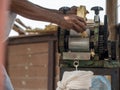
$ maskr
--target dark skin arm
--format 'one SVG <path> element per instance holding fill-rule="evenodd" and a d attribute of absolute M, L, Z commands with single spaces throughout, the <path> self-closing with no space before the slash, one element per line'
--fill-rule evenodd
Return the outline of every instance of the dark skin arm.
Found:
<path fill-rule="evenodd" d="M 47 9 L 40 6 L 34 4 L 26 0 L 11 0 L 10 9 L 11 11 L 16 13 L 24 17 L 34 20 L 43 21 L 55 23 L 61 26 L 62 28 L 67 29 L 72 29 L 77 31 L 78 32 L 83 32 L 86 28 L 86 24 L 83 18 L 77 16 L 73 14 L 69 14 L 65 15 L 60 12 L 57 10 Z"/>

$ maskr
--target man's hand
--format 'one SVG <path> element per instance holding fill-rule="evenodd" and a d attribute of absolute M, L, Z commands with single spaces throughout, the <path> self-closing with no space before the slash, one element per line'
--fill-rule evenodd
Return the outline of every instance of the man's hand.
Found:
<path fill-rule="evenodd" d="M 81 32 L 85 31 L 86 27 L 86 23 L 83 18 L 76 16 L 77 15 L 67 14 L 69 15 L 64 15 L 63 18 L 63 20 L 59 19 L 62 20 L 60 22 L 60 26 L 65 29 L 72 29 L 78 32 L 79 32 L 83 33 Z"/>
<path fill-rule="evenodd" d="M 77 16 L 77 8 L 79 7 L 73 6 L 70 8 L 70 11 L 69 9 L 63 17 L 63 19 L 65 20 L 61 21 L 60 26 L 65 29 L 72 29 L 78 32 L 79 32 L 83 33 L 81 32 L 85 31 L 86 27 L 86 24 L 83 18 Z"/>
<path fill-rule="evenodd" d="M 77 12 L 77 8 L 79 7 L 73 6 L 69 9 L 71 10 L 66 13 L 69 14 L 75 14 L 76 16 Z"/>

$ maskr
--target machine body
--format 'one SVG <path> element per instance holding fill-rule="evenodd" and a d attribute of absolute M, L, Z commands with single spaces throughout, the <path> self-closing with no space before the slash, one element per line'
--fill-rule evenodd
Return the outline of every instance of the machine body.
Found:
<path fill-rule="evenodd" d="M 108 22 L 107 15 L 104 15 L 104 23 L 102 24 L 101 25 L 100 20 L 99 11 L 103 10 L 102 8 L 97 6 L 98 7 L 94 7 L 91 9 L 95 11 L 95 16 L 97 15 L 98 19 L 94 18 L 94 22 L 91 26 L 87 24 L 89 26 L 87 26 L 88 28 L 86 29 L 87 37 L 83 37 L 82 33 L 78 33 L 73 30 L 68 30 L 62 29 L 60 26 L 58 29 L 58 51 L 60 54 L 60 66 L 61 68 L 66 67 L 74 67 L 73 63 L 77 61 L 79 65 L 79 67 L 112 67 L 116 67 L 120 65 L 117 59 L 116 58 L 116 43 L 111 41 L 108 41 L 109 32 L 108 27 Z M 64 10 L 64 8 L 61 8 L 66 12 L 71 9 L 65 8 L 66 10 Z"/>
<path fill-rule="evenodd" d="M 104 57 L 105 52 L 106 54 L 108 53 L 107 46 L 107 39 L 108 35 L 107 24 L 107 18 L 106 14 L 104 19 L 105 21 L 104 25 L 100 25 L 99 11 L 104 9 L 101 7 L 96 6 L 98 7 L 94 7 L 90 10 L 95 10 L 95 12 L 94 25 L 92 29 L 88 28 L 86 31 L 88 35 L 87 37 L 82 37 L 82 34 L 80 33 L 78 33 L 73 30 L 63 30 L 63 29 L 59 27 L 58 32 L 58 50 L 61 54 L 62 55 L 62 59 L 67 59 L 74 60 L 72 59 L 85 60 L 103 60 L 108 58 L 107 55 Z M 62 9 L 64 13 L 67 12 L 68 8 L 62 8 Z"/>

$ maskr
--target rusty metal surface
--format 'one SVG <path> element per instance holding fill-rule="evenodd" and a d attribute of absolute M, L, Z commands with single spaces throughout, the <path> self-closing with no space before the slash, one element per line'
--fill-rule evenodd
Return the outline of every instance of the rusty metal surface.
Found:
<path fill-rule="evenodd" d="M 119 68 L 120 66 L 120 62 L 118 61 L 107 61 L 103 60 L 105 61 L 101 60 L 102 61 L 98 60 L 94 61 L 96 60 L 91 61 L 93 60 L 79 60 L 79 67 L 84 67 L 84 68 L 88 67 L 86 68 L 90 67 L 94 67 L 92 68 L 96 67 L 107 68 Z M 69 68 L 73 67 L 73 64 L 75 60 L 60 60 L 60 66 L 65 67 L 69 67 Z"/>

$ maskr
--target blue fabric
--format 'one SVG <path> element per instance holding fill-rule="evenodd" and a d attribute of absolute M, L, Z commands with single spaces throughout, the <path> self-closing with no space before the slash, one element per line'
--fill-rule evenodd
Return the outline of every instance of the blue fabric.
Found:
<path fill-rule="evenodd" d="M 97 87 L 97 90 L 111 90 L 111 86 L 110 82 L 106 77 L 102 76 L 98 76 L 100 75 L 93 77 L 92 80 L 92 90 L 96 90 Z"/>

